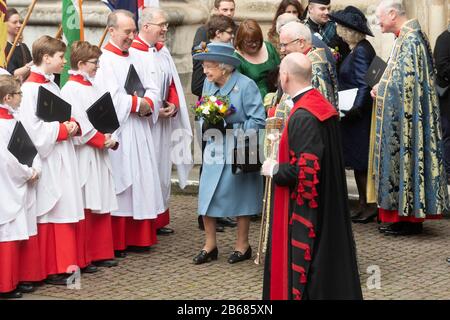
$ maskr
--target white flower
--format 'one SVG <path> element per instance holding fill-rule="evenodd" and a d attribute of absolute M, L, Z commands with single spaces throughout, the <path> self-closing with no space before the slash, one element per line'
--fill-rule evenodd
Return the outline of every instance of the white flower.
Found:
<path fill-rule="evenodd" d="M 206 115 L 209 115 L 210 113 L 209 108 L 204 108 L 206 109 L 203 109 L 202 113 Z"/>
<path fill-rule="evenodd" d="M 217 100 L 218 99 L 214 96 L 211 96 L 210 99 L 211 102 L 215 103 Z"/>

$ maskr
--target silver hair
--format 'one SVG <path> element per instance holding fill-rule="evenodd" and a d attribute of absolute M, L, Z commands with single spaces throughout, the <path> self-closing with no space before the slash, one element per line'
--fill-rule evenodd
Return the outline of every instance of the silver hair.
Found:
<path fill-rule="evenodd" d="M 229 73 L 232 73 L 235 69 L 235 67 L 231 65 L 224 63 L 219 63 L 219 67 L 220 69 Z"/>
<path fill-rule="evenodd" d="M 155 16 L 159 14 L 163 16 L 164 17 L 166 17 L 165 13 L 162 9 L 155 7 L 145 7 L 140 16 L 138 22 L 138 26 L 140 30 L 146 23 L 150 23 L 154 21 Z"/>
<path fill-rule="evenodd" d="M 392 10 L 396 11 L 399 16 L 406 16 L 406 10 L 402 0 L 382 0 L 379 6 L 385 10 L 386 11 L 393 9 Z"/>
<path fill-rule="evenodd" d="M 117 28 L 118 26 L 118 17 L 119 15 L 123 15 L 130 18 L 134 20 L 135 18 L 134 14 L 129 11 L 121 9 L 117 9 L 119 10 L 115 10 L 108 15 L 107 22 L 107 26 L 108 28 L 112 27 L 113 28 Z"/>
<path fill-rule="evenodd" d="M 306 26 L 304 24 L 293 21 L 288 23 L 281 28 L 280 33 L 282 32 L 286 32 L 292 39 L 298 39 L 303 38 L 307 44 L 311 44 L 312 42 L 312 34 L 310 29 Z"/>
<path fill-rule="evenodd" d="M 276 23 L 276 31 L 279 35 L 280 31 L 280 29 L 287 24 L 294 21 L 297 22 L 302 22 L 296 16 L 290 13 L 283 13 L 277 18 Z"/>

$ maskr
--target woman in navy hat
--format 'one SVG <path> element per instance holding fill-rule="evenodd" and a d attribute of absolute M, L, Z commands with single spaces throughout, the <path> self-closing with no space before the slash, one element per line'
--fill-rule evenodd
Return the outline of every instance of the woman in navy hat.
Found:
<path fill-rule="evenodd" d="M 338 78 L 339 86 L 339 90 L 358 89 L 357 95 L 352 107 L 346 114 L 341 123 L 342 134 L 345 165 L 353 169 L 358 190 L 359 196 L 359 207 L 351 213 L 353 222 L 367 223 L 373 220 L 377 213 L 376 208 L 367 204 L 366 197 L 366 192 L 369 146 L 369 142 L 372 107 L 373 101 L 370 94 L 371 89 L 365 82 L 364 78 L 373 59 L 376 55 L 375 51 L 371 44 L 366 40 L 366 36 L 373 36 L 366 19 L 363 13 L 357 7 L 349 6 L 328 16 L 337 23 L 337 34 L 351 47 L 351 52 L 343 62 L 340 68 Z"/>
<path fill-rule="evenodd" d="M 201 264 L 218 258 L 218 252 L 216 238 L 216 218 L 223 217 L 237 217 L 238 227 L 238 233 L 234 251 L 228 258 L 228 263 L 234 263 L 252 258 L 252 251 L 248 239 L 250 216 L 260 214 L 262 205 L 262 191 L 263 187 L 262 178 L 259 172 L 236 175 L 232 173 L 231 156 L 234 146 L 234 137 L 239 129 L 244 130 L 247 134 L 256 133 L 265 126 L 265 114 L 260 93 L 254 81 L 235 70 L 240 65 L 240 60 L 233 55 L 234 49 L 231 45 L 223 43 L 209 43 L 204 53 L 196 53 L 192 58 L 203 61 L 203 68 L 206 78 L 203 90 L 203 96 L 226 96 L 237 111 L 225 118 L 224 129 L 228 129 L 228 133 L 232 132 L 231 138 L 227 136 L 210 138 L 204 152 L 203 167 L 200 179 L 198 214 L 203 216 L 206 239 L 205 245 L 198 255 L 194 257 L 194 264 Z M 206 135 L 221 132 L 214 129 L 214 133 L 206 131 Z"/>

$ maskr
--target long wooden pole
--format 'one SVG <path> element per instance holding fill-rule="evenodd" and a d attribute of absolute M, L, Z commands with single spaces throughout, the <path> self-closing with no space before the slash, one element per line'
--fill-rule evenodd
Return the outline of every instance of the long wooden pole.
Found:
<path fill-rule="evenodd" d="M 108 31 L 108 27 L 105 27 L 105 29 L 102 36 L 98 46 L 99 47 L 101 48 L 106 37 Z"/>
<path fill-rule="evenodd" d="M 62 38 L 63 33 L 63 29 L 62 24 L 60 24 L 57 32 L 55 36 L 56 39 L 61 40 Z"/>
<path fill-rule="evenodd" d="M 35 5 L 37 1 L 38 0 L 33 0 L 28 9 L 28 11 L 23 23 L 17 35 L 9 53 L 6 60 L 6 62 L 7 66 L 12 57 L 14 51 L 20 38 L 22 37 L 22 34 L 24 29 L 27 24 Z"/>

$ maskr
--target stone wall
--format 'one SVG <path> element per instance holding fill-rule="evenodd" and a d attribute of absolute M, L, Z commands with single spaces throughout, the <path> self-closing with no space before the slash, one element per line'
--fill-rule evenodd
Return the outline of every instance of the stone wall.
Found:
<path fill-rule="evenodd" d="M 190 93 L 190 74 L 192 66 L 190 51 L 195 30 L 206 21 L 212 8 L 213 0 L 160 0 L 161 5 L 168 13 L 171 25 L 167 44 L 173 55 L 187 92 Z M 447 25 L 449 13 L 449 0 L 404 0 L 408 10 L 408 14 L 410 18 L 418 17 L 424 29 L 429 35 L 432 43 Z M 44 34 L 55 35 L 61 19 L 61 1 L 49 0 L 39 0 L 31 17 L 29 24 L 24 33 L 25 42 L 30 45 L 38 37 Z M 378 0 L 332 0 L 333 10 L 341 9 L 347 5 L 355 5 L 365 12 L 376 37 L 369 39 L 372 43 L 380 56 L 387 58 L 392 47 L 393 35 L 383 35 L 376 25 L 375 10 Z M 236 17 L 238 21 L 249 18 L 255 19 L 260 22 L 265 34 L 270 26 L 279 0 L 236 0 L 237 12 Z M 97 44 L 101 38 L 109 9 L 98 0 L 85 0 L 83 6 L 86 30 L 86 40 Z M 26 10 L 31 1 L 27 0 L 9 0 L 8 5 L 18 8 L 22 15 L 25 16 Z M 305 6 L 308 0 L 301 0 Z"/>

